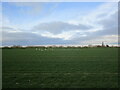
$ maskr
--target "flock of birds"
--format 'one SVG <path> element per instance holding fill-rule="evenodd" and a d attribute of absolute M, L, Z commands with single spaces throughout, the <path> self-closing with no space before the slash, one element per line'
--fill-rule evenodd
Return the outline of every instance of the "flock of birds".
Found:
<path fill-rule="evenodd" d="M 35 50 L 38 51 L 47 51 L 48 49 L 45 48 L 45 49 L 36 48 Z M 53 50 L 54 49 L 49 49 L 49 50 Z"/>

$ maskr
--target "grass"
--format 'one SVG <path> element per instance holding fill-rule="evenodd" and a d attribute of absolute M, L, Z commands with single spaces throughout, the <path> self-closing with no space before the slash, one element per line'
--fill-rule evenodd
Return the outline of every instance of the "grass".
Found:
<path fill-rule="evenodd" d="M 2 54 L 3 52 L 3 80 L 2 85 L 3 83 L 3 88 L 117 88 L 118 86 L 118 48 L 67 48 L 69 49 L 61 48 L 53 48 L 46 49 L 40 48 L 40 50 L 36 50 L 35 48 L 29 48 L 25 49 L 3 49 Z"/>

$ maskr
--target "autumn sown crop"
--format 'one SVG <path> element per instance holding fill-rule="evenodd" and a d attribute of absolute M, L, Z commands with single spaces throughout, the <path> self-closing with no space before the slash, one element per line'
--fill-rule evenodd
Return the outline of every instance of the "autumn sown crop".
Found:
<path fill-rule="evenodd" d="M 118 48 L 112 48 L 108 47 L 108 48 L 101 47 L 99 48 L 37 48 L 15 49 L 3 49 L 2 54 L 3 58 L 2 60 L 3 77 L 2 85 L 3 83 L 3 88 L 117 88 L 118 86 Z"/>

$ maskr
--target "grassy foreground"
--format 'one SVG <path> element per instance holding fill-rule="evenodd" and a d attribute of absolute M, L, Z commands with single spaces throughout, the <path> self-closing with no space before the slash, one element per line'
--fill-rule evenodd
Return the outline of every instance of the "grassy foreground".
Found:
<path fill-rule="evenodd" d="M 3 83 L 3 88 L 117 88 L 118 86 L 118 48 L 66 48 L 68 49 L 62 48 L 57 48 L 51 49 L 53 48 L 46 49 L 40 48 L 36 50 L 36 48 L 29 48 L 25 49 L 3 49 L 2 54 L 3 52 L 3 62 L 2 60 L 3 66 L 3 80 L 2 85 Z"/>

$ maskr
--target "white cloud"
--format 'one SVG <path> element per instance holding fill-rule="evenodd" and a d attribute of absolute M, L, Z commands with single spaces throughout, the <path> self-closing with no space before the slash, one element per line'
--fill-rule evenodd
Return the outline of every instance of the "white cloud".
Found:
<path fill-rule="evenodd" d="M 80 37 L 85 37 L 87 35 L 85 34 L 84 34 L 81 32 L 77 30 L 73 31 L 63 32 L 59 34 L 55 34 L 48 32 L 42 33 L 41 36 L 52 38 L 59 38 L 65 40 L 71 40 L 73 37 L 74 35 L 75 37 L 76 33 L 79 33 Z"/>
<path fill-rule="evenodd" d="M 94 10 L 87 14 L 83 16 L 78 16 L 80 17 L 76 19 L 72 19 L 68 21 L 69 23 L 79 25 L 77 24 L 90 25 L 94 27 L 101 27 L 103 26 L 97 23 L 97 22 L 101 21 L 105 19 L 110 19 L 111 15 L 112 15 L 117 12 L 118 8 L 117 10 L 118 6 L 118 3 L 112 2 L 108 2 L 110 3 L 105 3 L 101 5 Z"/>
<path fill-rule="evenodd" d="M 5 16 L 2 15 L 2 21 L 1 19 L 2 23 L 1 21 L 3 27 L 6 26 L 12 26 L 10 24 L 10 20 Z"/>
<path fill-rule="evenodd" d="M 81 42 L 83 44 L 87 44 L 85 45 L 92 44 L 101 44 L 101 42 L 105 42 L 107 44 L 112 44 L 116 43 L 117 45 L 118 41 L 118 35 L 107 35 L 103 36 L 100 36 L 90 40 L 86 40 Z"/>

